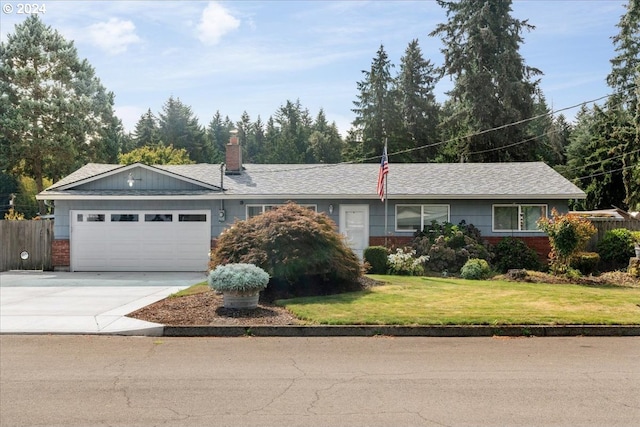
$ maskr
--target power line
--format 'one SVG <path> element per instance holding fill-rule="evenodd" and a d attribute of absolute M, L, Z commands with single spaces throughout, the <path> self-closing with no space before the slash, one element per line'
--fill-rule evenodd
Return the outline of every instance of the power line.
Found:
<path fill-rule="evenodd" d="M 389 157 L 396 155 L 404 154 L 424 149 L 438 146 L 450 143 L 460 139 L 473 137 L 504 129 L 556 114 L 561 112 L 580 107 L 584 105 L 594 103 L 621 93 L 622 92 L 616 92 L 611 94 L 605 95 L 569 106 L 560 109 L 554 110 L 525 119 L 469 134 L 461 137 L 457 137 L 442 141 L 401 150 L 395 151 L 388 154 Z M 380 159 L 380 155 L 370 157 L 362 158 L 358 160 L 328 164 L 320 164 L 312 166 L 300 166 L 278 170 L 252 171 L 252 174 L 262 174 L 312 170 L 318 168 L 322 168 L 333 167 L 348 164 L 353 164 L 364 163 L 368 161 Z M 548 133 L 503 146 L 472 153 L 469 154 L 475 154 L 500 150 L 528 142 L 549 134 Z M 550 131 L 551 134 L 556 131 Z"/>

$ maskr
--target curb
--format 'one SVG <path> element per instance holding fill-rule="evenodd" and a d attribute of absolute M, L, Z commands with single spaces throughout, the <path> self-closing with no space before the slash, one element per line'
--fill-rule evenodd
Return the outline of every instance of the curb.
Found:
<path fill-rule="evenodd" d="M 483 326 L 376 326 L 371 325 L 363 326 L 354 325 L 340 326 L 328 326 L 324 325 L 312 326 L 303 325 L 273 326 L 255 325 L 257 326 L 165 326 L 162 336 L 167 337 L 240 337 L 245 336 L 268 337 L 360 337 L 383 336 L 408 337 L 467 337 L 516 336 L 557 337 L 582 336 L 640 336 L 640 325 L 615 325 L 611 326 L 603 325 L 577 325 L 555 326 L 533 325 Z"/>

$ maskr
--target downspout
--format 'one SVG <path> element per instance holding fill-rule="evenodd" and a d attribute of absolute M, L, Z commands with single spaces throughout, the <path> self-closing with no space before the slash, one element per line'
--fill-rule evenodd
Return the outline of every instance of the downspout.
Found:
<path fill-rule="evenodd" d="M 222 222 L 226 221 L 226 214 L 224 206 L 224 199 L 225 198 L 221 197 L 220 202 L 220 208 L 218 214 L 218 222 Z M 224 187 L 223 185 L 224 181 L 224 177 L 225 163 L 221 163 L 220 166 L 220 186 L 221 194 L 224 194 Z"/>

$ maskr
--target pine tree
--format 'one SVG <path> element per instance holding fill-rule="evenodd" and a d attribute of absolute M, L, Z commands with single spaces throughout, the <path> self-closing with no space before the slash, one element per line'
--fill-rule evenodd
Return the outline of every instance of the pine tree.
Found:
<path fill-rule="evenodd" d="M 198 122 L 190 107 L 182 103 L 179 98 L 174 98 L 171 96 L 163 106 L 163 110 L 159 117 L 159 133 L 160 139 L 164 145 L 173 145 L 176 149 L 183 148 L 188 152 L 190 158 L 197 163 L 207 163 L 211 161 L 213 152 L 206 138 L 205 132 Z"/>
<path fill-rule="evenodd" d="M 458 152 L 469 161 L 514 161 L 533 160 L 536 150 L 535 141 L 522 145 L 511 145 L 528 138 L 525 124 L 512 126 L 496 131 L 478 134 L 491 129 L 520 121 L 531 117 L 533 110 L 533 98 L 537 84 L 530 78 L 542 73 L 537 69 L 527 66 L 519 52 L 519 46 L 523 41 L 522 32 L 535 28 L 527 22 L 515 19 L 511 16 L 511 0 L 464 0 L 454 1 L 436 0 L 446 10 L 448 22 L 438 25 L 431 35 L 439 35 L 445 46 L 442 50 L 444 57 L 443 74 L 451 76 L 455 81 L 454 88 L 448 93 L 457 106 L 448 110 L 454 114 L 445 118 L 445 126 L 455 129 L 464 129 L 464 134 L 471 135 L 460 140 Z"/>
<path fill-rule="evenodd" d="M 612 38 L 617 55 L 611 59 L 612 70 L 607 77 L 607 84 L 616 91 L 607 104 L 610 109 L 624 111 L 628 114 L 623 114 L 626 119 L 614 130 L 619 142 L 618 150 L 622 155 L 622 172 L 625 195 L 622 205 L 627 206 L 631 209 L 636 208 L 640 209 L 640 145 L 638 111 L 638 105 L 640 101 L 638 85 L 640 84 L 640 0 L 630 0 L 626 6 L 627 10 L 618 23 L 619 33 Z"/>
<path fill-rule="evenodd" d="M 357 101 L 353 102 L 355 108 L 351 110 L 357 115 L 352 124 L 354 128 L 354 135 L 358 134 L 361 138 L 360 140 L 349 140 L 361 145 L 360 149 L 348 149 L 346 154 L 360 152 L 361 158 L 346 158 L 346 160 L 364 160 L 372 162 L 377 162 L 382 154 L 386 139 L 389 153 L 398 150 L 400 143 L 401 125 L 402 121 L 396 99 L 394 80 L 390 73 L 393 67 L 382 44 L 373 60 L 369 71 L 362 70 L 365 79 L 357 83 L 358 94 Z"/>
<path fill-rule="evenodd" d="M 335 122 L 331 124 L 328 123 L 323 109 L 320 109 L 312 126 L 312 132 L 309 137 L 307 152 L 307 163 L 339 163 L 342 159 L 343 142 L 340 136 Z"/>
<path fill-rule="evenodd" d="M 295 103 L 287 100 L 285 104 L 281 106 L 275 114 L 274 121 L 278 128 L 277 136 L 275 139 L 275 150 L 273 154 L 275 158 L 272 163 L 305 163 L 305 158 L 307 149 L 308 137 L 310 133 L 310 120 L 307 110 L 303 110 L 298 99 Z"/>
<path fill-rule="evenodd" d="M 225 161 L 226 144 L 229 142 L 230 132 L 234 127 L 229 118 L 226 116 L 224 120 L 219 111 L 216 111 L 207 128 L 206 133 L 206 137 L 208 144 L 211 148 L 212 152 L 211 161 L 213 163 L 220 163 Z"/>
<path fill-rule="evenodd" d="M 623 202 L 625 195 L 621 171 L 623 164 L 617 132 L 621 124 L 628 120 L 627 111 L 594 106 L 592 112 L 583 108 L 577 116 L 577 122 L 571 136 L 571 142 L 568 148 L 567 169 L 568 175 L 588 195 L 585 200 L 576 202 L 574 207 L 591 210 L 609 208 L 613 205 L 618 206 Z"/>
<path fill-rule="evenodd" d="M 431 62 L 423 58 L 417 38 L 409 44 L 401 61 L 399 74 L 396 79 L 398 101 L 402 119 L 404 137 L 401 139 L 399 149 L 413 149 L 417 147 L 428 147 L 423 149 L 406 153 L 402 157 L 409 161 L 433 161 L 437 150 L 437 145 L 438 106 L 433 92 L 437 81 L 435 68 Z"/>
<path fill-rule="evenodd" d="M 563 115 L 554 118 L 551 110 L 548 106 L 542 91 L 537 90 L 534 99 L 534 104 L 533 115 L 535 119 L 531 120 L 528 125 L 528 132 L 531 136 L 529 140 L 524 140 L 523 145 L 535 140 L 536 144 L 535 160 L 541 160 L 551 166 L 563 165 L 566 161 L 566 148 L 568 144 L 568 138 L 570 131 L 570 126 Z"/>
<path fill-rule="evenodd" d="M 66 41 L 60 33 L 45 25 L 35 13 L 15 27 L 15 33 L 7 35 L 7 41 L 0 44 L 0 161 L 0 169 L 34 178 L 38 193 L 43 190 L 45 177 L 57 180 L 87 162 L 109 159 L 118 147 L 104 147 L 105 130 L 113 125 L 113 95 L 105 90 L 87 60 L 80 60 L 72 42 Z M 42 204 L 39 211 L 44 212 Z"/>
<path fill-rule="evenodd" d="M 160 144 L 159 129 L 158 120 L 149 108 L 148 111 L 142 115 L 136 124 L 133 134 L 133 139 L 136 148 L 140 148 L 144 146 L 152 146 Z"/>

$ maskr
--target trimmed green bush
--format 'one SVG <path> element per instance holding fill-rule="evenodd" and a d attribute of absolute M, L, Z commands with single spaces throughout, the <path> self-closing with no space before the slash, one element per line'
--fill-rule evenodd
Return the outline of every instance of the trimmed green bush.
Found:
<path fill-rule="evenodd" d="M 493 249 L 494 257 L 493 265 L 496 270 L 501 273 L 505 273 L 509 270 L 514 269 L 539 270 L 542 268 L 537 252 L 533 249 L 527 246 L 523 240 L 511 237 L 506 237 L 498 242 Z"/>
<path fill-rule="evenodd" d="M 256 265 L 266 271 L 272 278 L 265 292 L 267 299 L 294 296 L 319 295 L 362 289 L 358 279 L 362 276 L 362 266 L 359 258 L 349 246 L 343 235 L 337 232 L 336 224 L 324 213 L 317 213 L 312 210 L 291 202 L 246 220 L 238 220 L 221 234 L 211 258 L 211 269 L 221 264 L 238 263 L 247 263 Z"/>
<path fill-rule="evenodd" d="M 596 249 L 606 266 L 611 269 L 618 269 L 627 265 L 629 258 L 635 255 L 632 232 L 627 229 L 621 228 L 606 231 L 602 239 L 598 241 Z"/>
<path fill-rule="evenodd" d="M 584 275 L 588 275 L 597 272 L 597 268 L 600 261 L 600 254 L 593 252 L 580 252 L 575 255 L 571 261 L 570 266 L 572 268 L 580 271 Z"/>
<path fill-rule="evenodd" d="M 370 246 L 365 249 L 363 253 L 364 261 L 368 263 L 370 267 L 369 273 L 374 274 L 387 274 L 387 263 L 388 251 L 386 247 L 380 246 Z"/>
<path fill-rule="evenodd" d="M 491 277 L 492 272 L 490 267 L 486 260 L 474 258 L 470 259 L 465 263 L 460 272 L 461 277 L 465 279 L 479 280 L 483 280 Z"/>

